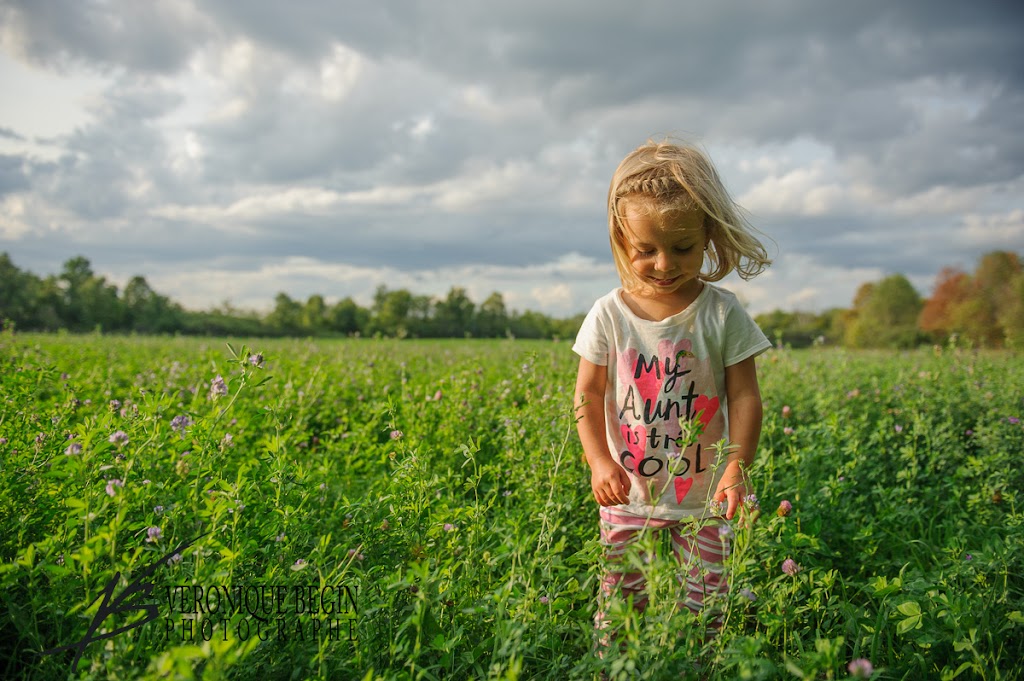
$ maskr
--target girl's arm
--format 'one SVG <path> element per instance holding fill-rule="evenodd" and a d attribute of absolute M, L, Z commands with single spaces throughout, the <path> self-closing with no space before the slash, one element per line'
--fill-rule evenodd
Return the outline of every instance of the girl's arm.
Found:
<path fill-rule="evenodd" d="M 575 391 L 577 419 L 577 427 L 585 458 L 592 471 L 592 489 L 596 500 L 602 507 L 628 503 L 630 481 L 625 471 L 613 459 L 607 445 L 604 406 L 607 377 L 607 368 L 581 358 Z"/>
<path fill-rule="evenodd" d="M 714 500 L 727 502 L 726 519 L 733 518 L 742 500 L 747 494 L 747 474 L 753 463 L 762 425 L 762 405 L 756 373 L 755 359 L 752 357 L 725 368 L 725 376 L 729 422 L 729 442 L 735 447 L 728 455 L 725 471 L 714 496 Z"/>

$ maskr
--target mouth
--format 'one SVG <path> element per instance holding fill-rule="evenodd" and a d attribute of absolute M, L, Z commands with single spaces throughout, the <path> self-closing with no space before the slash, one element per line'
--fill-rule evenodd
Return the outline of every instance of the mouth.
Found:
<path fill-rule="evenodd" d="M 654 278 L 650 278 L 650 281 L 656 286 L 663 287 L 667 287 L 672 285 L 677 282 L 680 277 L 679 276 L 669 279 Z"/>

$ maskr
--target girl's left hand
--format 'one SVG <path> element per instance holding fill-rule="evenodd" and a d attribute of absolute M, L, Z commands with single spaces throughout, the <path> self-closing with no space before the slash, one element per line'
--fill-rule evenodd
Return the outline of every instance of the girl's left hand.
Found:
<path fill-rule="evenodd" d="M 732 520 L 738 510 L 743 500 L 747 495 L 747 479 L 739 461 L 731 461 L 726 464 L 726 469 L 712 498 L 719 503 L 726 503 L 727 507 L 725 515 L 726 520 Z"/>

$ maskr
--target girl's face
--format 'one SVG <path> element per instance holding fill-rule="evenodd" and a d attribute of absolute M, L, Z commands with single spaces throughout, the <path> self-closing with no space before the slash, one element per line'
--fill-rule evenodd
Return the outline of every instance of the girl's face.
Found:
<path fill-rule="evenodd" d="M 635 275 L 651 289 L 641 295 L 670 303 L 677 302 L 688 304 L 700 292 L 701 284 L 697 278 L 702 267 L 707 239 L 703 212 L 698 209 L 666 215 L 644 210 L 644 206 L 628 201 L 623 201 L 623 228 L 628 256 Z"/>

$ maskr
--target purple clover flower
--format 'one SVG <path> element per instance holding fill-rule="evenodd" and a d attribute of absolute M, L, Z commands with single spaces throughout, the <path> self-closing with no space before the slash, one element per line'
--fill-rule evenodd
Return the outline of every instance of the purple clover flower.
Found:
<path fill-rule="evenodd" d="M 718 529 L 718 534 L 720 539 L 726 540 L 734 536 L 734 533 L 731 527 L 727 524 L 722 524 Z"/>
<path fill-rule="evenodd" d="M 73 442 L 66 448 L 65 453 L 67 455 L 76 455 L 81 453 L 82 449 L 82 445 L 77 442 Z"/>
<path fill-rule="evenodd" d="M 391 440 L 397 440 L 403 437 L 403 432 L 399 430 L 392 430 L 389 435 Z"/>
<path fill-rule="evenodd" d="M 864 658 L 858 658 L 850 662 L 848 666 L 848 671 L 853 678 L 870 678 L 874 671 L 873 666 L 870 661 Z"/>
<path fill-rule="evenodd" d="M 792 505 L 790 501 L 786 500 L 782 500 L 779 505 L 777 512 L 777 516 L 784 517 L 789 515 L 792 511 Z"/>
<path fill-rule="evenodd" d="M 123 446 L 123 445 L 128 443 L 129 439 L 128 435 L 123 431 L 119 430 L 109 436 L 109 442 L 119 447 Z"/>
<path fill-rule="evenodd" d="M 756 594 L 749 588 L 745 588 L 740 591 L 740 595 L 752 602 L 756 602 L 757 598 Z"/>
<path fill-rule="evenodd" d="M 751 510 L 755 510 L 755 511 L 760 509 L 759 500 L 755 494 L 752 493 L 747 495 L 743 499 L 743 503 Z"/>
<path fill-rule="evenodd" d="M 781 568 L 783 573 L 788 574 L 786 575 L 794 576 L 801 571 L 801 567 L 791 558 L 787 558 L 783 563 Z"/>
<path fill-rule="evenodd" d="M 260 352 L 258 352 L 249 356 L 248 360 L 251 365 L 257 368 L 263 368 L 265 361 L 264 355 Z"/>
<path fill-rule="evenodd" d="M 723 516 L 727 510 L 727 503 L 715 500 L 711 500 L 708 504 L 708 509 L 711 514 L 715 516 Z"/>
<path fill-rule="evenodd" d="M 147 539 L 146 541 L 151 543 L 159 540 L 162 534 L 162 529 L 158 526 L 152 526 L 147 529 Z"/>
<path fill-rule="evenodd" d="M 541 604 L 548 604 L 550 601 L 549 597 L 545 595 L 541 595 L 543 596 L 540 596 L 539 601 Z"/>
<path fill-rule="evenodd" d="M 1016 425 L 1020 423 L 1020 419 L 1017 417 L 1008 417 L 1007 419 L 1008 423 L 1013 424 L 1011 425 Z"/>
<path fill-rule="evenodd" d="M 449 523 L 445 523 L 443 527 L 444 531 L 449 532 L 453 532 L 456 528 L 453 524 Z"/>
<path fill-rule="evenodd" d="M 116 491 L 115 487 L 124 488 L 124 483 L 119 479 L 112 479 L 107 481 L 105 490 L 108 495 L 112 497 L 116 495 Z"/>
<path fill-rule="evenodd" d="M 209 394 L 211 399 L 216 399 L 220 397 L 228 395 L 228 388 L 222 376 L 219 373 L 211 382 L 211 386 Z"/>
<path fill-rule="evenodd" d="M 171 429 L 179 433 L 182 439 L 184 439 L 186 429 L 193 424 L 191 417 L 183 414 L 175 417 L 171 420 L 170 425 Z"/>

